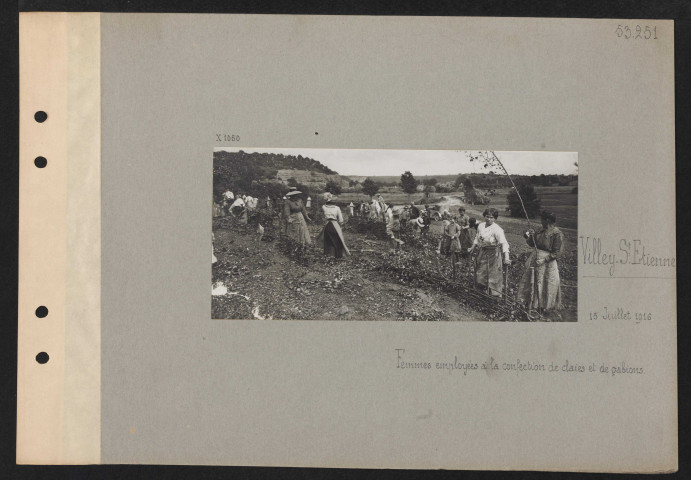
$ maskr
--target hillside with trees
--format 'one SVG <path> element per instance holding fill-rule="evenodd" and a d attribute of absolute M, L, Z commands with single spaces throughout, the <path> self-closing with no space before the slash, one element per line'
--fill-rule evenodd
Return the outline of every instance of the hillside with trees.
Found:
<path fill-rule="evenodd" d="M 295 186 L 302 191 L 323 191 L 328 182 L 339 185 L 344 182 L 347 186 L 348 179 L 339 175 L 318 161 L 308 157 L 271 153 L 249 153 L 241 150 L 237 152 L 217 151 L 213 154 L 214 195 L 218 196 L 227 189 L 236 192 L 248 193 L 256 196 L 261 195 L 277 196 L 282 195 L 286 185 Z"/>

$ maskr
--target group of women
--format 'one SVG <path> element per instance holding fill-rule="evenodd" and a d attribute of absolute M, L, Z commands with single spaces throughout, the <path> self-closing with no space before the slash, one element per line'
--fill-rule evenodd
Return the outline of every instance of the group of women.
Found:
<path fill-rule="evenodd" d="M 524 235 L 527 245 L 533 249 L 525 265 L 525 269 L 518 286 L 517 297 L 519 303 L 528 309 L 549 313 L 561 309 L 561 285 L 557 260 L 563 251 L 563 234 L 556 225 L 556 216 L 550 211 L 544 210 L 541 215 L 542 230 L 536 231 L 530 228 Z M 480 288 L 486 289 L 489 294 L 496 297 L 501 297 L 503 293 L 504 266 L 510 265 L 509 246 L 503 230 L 496 222 L 498 211 L 492 207 L 483 212 L 484 222 L 480 223 L 472 246 L 469 250 L 470 255 L 477 252 L 475 263 L 475 283 Z"/>
<path fill-rule="evenodd" d="M 484 222 L 477 224 L 477 234 L 472 234 L 476 223 L 465 214 L 465 207 L 460 207 L 458 219 L 445 212 L 443 220 L 443 234 L 439 246 L 439 253 L 457 256 L 469 254 L 474 259 L 475 285 L 494 297 L 502 297 L 504 293 L 504 267 L 511 264 L 510 249 L 503 230 L 497 223 L 498 211 L 492 207 L 483 211 Z M 527 308 L 547 312 L 561 309 L 561 287 L 557 260 L 563 251 L 563 234 L 556 225 L 556 217 L 551 211 L 543 211 L 541 217 L 542 228 L 538 231 L 531 229 L 524 234 L 526 244 L 533 249 L 518 287 L 518 301 Z M 344 253 L 350 255 L 341 227 L 344 221 L 340 207 L 332 203 L 335 197 L 328 192 L 324 194 L 322 209 L 326 222 L 316 241 L 323 245 L 324 255 L 331 255 L 341 259 Z M 312 244 L 306 221 L 311 220 L 297 190 L 293 189 L 286 194 L 283 213 L 287 236 L 302 246 L 307 246 Z M 387 221 L 387 233 L 395 237 L 391 231 L 396 223 Z M 391 211 L 390 205 L 386 205 L 385 213 Z"/>
<path fill-rule="evenodd" d="M 453 255 L 455 262 L 458 256 L 464 256 L 472 245 L 473 239 L 473 235 L 472 231 L 475 227 L 475 220 L 469 218 L 465 211 L 465 207 L 459 207 L 459 217 L 453 216 L 446 210 L 442 212 L 441 216 L 442 220 L 442 234 L 437 251 L 437 253 L 447 255 Z"/>
<path fill-rule="evenodd" d="M 340 207 L 333 203 L 334 196 L 327 191 L 323 196 L 323 202 L 322 209 L 326 222 L 321 232 L 317 238 L 317 242 L 323 244 L 324 255 L 332 255 L 336 258 L 342 258 L 344 253 L 350 255 L 350 251 L 346 245 L 341 227 L 344 221 Z M 286 194 L 283 209 L 283 215 L 286 228 L 285 232 L 287 236 L 302 247 L 306 247 L 312 244 L 311 238 L 306 221 L 312 221 L 302 200 L 299 196 L 301 192 L 293 188 Z"/>

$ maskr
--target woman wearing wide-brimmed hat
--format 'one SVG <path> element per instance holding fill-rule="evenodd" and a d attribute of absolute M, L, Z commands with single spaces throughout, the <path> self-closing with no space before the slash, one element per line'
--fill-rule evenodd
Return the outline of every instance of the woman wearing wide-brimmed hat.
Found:
<path fill-rule="evenodd" d="M 303 192 L 296 190 L 291 190 L 286 195 L 286 199 L 284 205 L 284 216 L 286 220 L 287 233 L 287 237 L 303 246 L 311 245 L 311 238 L 307 227 L 306 220 L 311 220 L 299 195 Z"/>
<path fill-rule="evenodd" d="M 327 192 L 323 196 L 324 203 L 322 210 L 326 220 L 326 224 L 317 238 L 317 245 L 323 244 L 325 256 L 333 254 L 335 258 L 342 258 L 344 252 L 350 256 L 350 251 L 346 245 L 341 227 L 343 223 L 343 216 L 340 208 L 332 202 L 336 198 L 331 193 Z"/>
<path fill-rule="evenodd" d="M 525 233 L 526 242 L 529 246 L 534 248 L 526 264 L 526 268 L 518 287 L 518 301 L 528 308 L 534 308 L 546 312 L 556 311 L 562 309 L 561 300 L 560 275 L 557 261 L 563 250 L 563 234 L 556 226 L 556 216 L 550 211 L 546 210 L 541 213 L 542 229 L 536 234 L 532 229 Z"/>

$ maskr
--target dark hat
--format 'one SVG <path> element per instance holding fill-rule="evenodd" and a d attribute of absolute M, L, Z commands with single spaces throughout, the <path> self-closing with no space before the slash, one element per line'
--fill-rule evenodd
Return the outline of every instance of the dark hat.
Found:
<path fill-rule="evenodd" d="M 552 223 L 556 223 L 556 216 L 552 211 L 548 210 L 543 210 L 540 217 Z"/>

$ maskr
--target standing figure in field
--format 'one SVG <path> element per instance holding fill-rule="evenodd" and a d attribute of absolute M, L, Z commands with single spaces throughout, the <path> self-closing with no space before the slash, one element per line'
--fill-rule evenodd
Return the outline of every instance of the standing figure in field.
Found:
<path fill-rule="evenodd" d="M 473 243 L 476 237 L 478 224 L 476 219 L 473 217 L 471 217 L 468 222 L 468 227 L 469 235 L 471 240 L 471 244 Z"/>
<path fill-rule="evenodd" d="M 541 215 L 542 229 L 537 233 L 531 229 L 524 234 L 527 244 L 534 248 L 526 264 L 526 268 L 518 287 L 518 301 L 527 308 L 534 309 L 548 313 L 562 309 L 561 300 L 560 275 L 557 261 L 562 253 L 564 243 L 563 234 L 556 225 L 556 215 L 546 209 Z"/>
<path fill-rule="evenodd" d="M 286 222 L 286 231 L 287 235 L 290 239 L 304 247 L 311 245 L 312 243 L 307 225 L 305 220 L 312 221 L 307 212 L 305 206 L 299 196 L 302 192 L 296 190 L 292 190 L 287 193 L 283 211 Z"/>
<path fill-rule="evenodd" d="M 308 196 L 306 200 L 305 208 L 311 208 L 311 200 L 312 202 L 311 196 Z"/>
<path fill-rule="evenodd" d="M 386 223 L 386 219 L 384 218 L 387 207 L 387 205 L 384 200 L 381 194 L 378 194 L 377 198 L 377 202 L 379 205 L 379 211 L 382 216 L 382 218 Z"/>
<path fill-rule="evenodd" d="M 410 205 L 410 220 L 416 220 L 420 215 L 420 210 L 411 200 Z"/>
<path fill-rule="evenodd" d="M 393 205 L 389 203 L 386 207 L 384 215 L 386 226 L 386 233 L 390 240 L 394 253 L 398 247 L 404 243 L 400 239 L 400 218 L 398 212 L 393 212 Z"/>
<path fill-rule="evenodd" d="M 445 254 L 447 256 L 452 255 L 454 263 L 458 261 L 462 251 L 460 240 L 462 229 L 455 216 L 450 218 L 449 222 L 444 229 L 443 234 L 446 243 Z"/>
<path fill-rule="evenodd" d="M 325 217 L 326 224 L 317 238 L 317 245 L 323 244 L 324 254 L 329 255 L 333 254 L 335 258 L 342 258 L 344 252 L 350 256 L 350 252 L 345 243 L 344 236 L 341 227 L 343 223 L 343 218 L 341 210 L 338 206 L 333 203 L 334 196 L 330 193 L 326 192 L 323 197 L 324 201 L 324 205 L 322 205 L 322 211 Z"/>
<path fill-rule="evenodd" d="M 285 213 L 285 207 L 287 199 L 287 196 L 283 196 L 278 206 L 279 224 L 279 232 L 281 237 L 285 237 L 287 234 L 287 217 Z"/>
<path fill-rule="evenodd" d="M 364 200 L 361 205 L 361 216 L 364 218 L 368 218 L 370 213 L 370 206 L 368 202 L 364 202 Z"/>
<path fill-rule="evenodd" d="M 391 205 L 385 205 L 384 214 L 384 219 L 387 226 L 392 225 L 393 215 L 393 209 Z"/>
<path fill-rule="evenodd" d="M 431 219 L 429 215 L 427 210 L 423 210 L 420 215 L 416 220 L 416 225 L 420 232 L 420 236 L 426 236 L 429 231 L 431 223 Z"/>
<path fill-rule="evenodd" d="M 493 208 L 488 208 L 482 213 L 486 221 L 478 226 L 478 231 L 472 247 L 468 251 L 472 255 L 475 251 L 479 251 L 475 262 L 475 282 L 477 287 L 486 289 L 489 294 L 495 297 L 501 297 L 503 290 L 503 265 L 510 265 L 509 245 L 505 237 L 503 229 L 495 222 L 498 217 L 498 211 Z"/>
<path fill-rule="evenodd" d="M 354 216 L 354 205 L 352 201 L 351 201 L 348 206 L 349 214 L 350 217 Z"/>
<path fill-rule="evenodd" d="M 449 211 L 445 210 L 441 213 L 442 227 L 442 235 L 439 241 L 437 250 L 437 254 L 446 255 L 448 254 L 448 250 L 451 242 L 449 237 L 445 233 L 450 222 L 450 216 Z"/>
<path fill-rule="evenodd" d="M 459 211 L 459 216 L 458 223 L 461 229 L 459 240 L 461 248 L 461 252 L 462 256 L 466 256 L 469 248 L 471 248 L 475 237 L 471 237 L 471 233 L 469 220 L 465 207 L 461 207 L 457 210 Z"/>
<path fill-rule="evenodd" d="M 400 217 L 401 229 L 405 229 L 408 223 L 408 221 L 410 217 L 410 210 L 409 206 L 406 205 L 400 213 Z"/>
<path fill-rule="evenodd" d="M 398 248 L 405 243 L 400 239 L 401 226 L 400 215 L 398 211 L 392 211 L 393 216 L 391 229 L 393 238 L 395 242 L 397 248 Z"/>
<path fill-rule="evenodd" d="M 377 200 L 373 196 L 372 201 L 370 207 L 370 213 L 369 218 L 375 220 L 377 220 L 380 216 L 381 212 L 381 208 Z"/>

